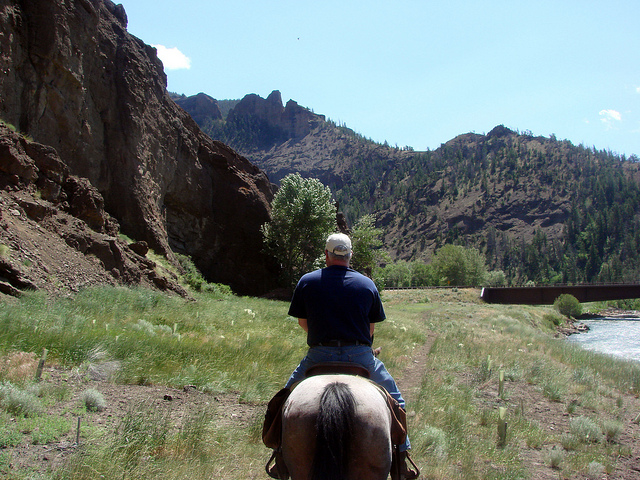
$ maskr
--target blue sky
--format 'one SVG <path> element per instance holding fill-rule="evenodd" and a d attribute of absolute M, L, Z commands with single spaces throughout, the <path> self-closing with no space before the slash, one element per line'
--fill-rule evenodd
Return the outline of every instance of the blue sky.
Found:
<path fill-rule="evenodd" d="M 423 150 L 432 149 L 464 132 L 487 133 L 499 123 L 516 130 L 562 139 L 620 153 L 640 155 L 640 0 L 585 0 L 523 1 L 401 0 L 324 0 L 320 3 L 303 0 L 243 1 L 167 0 L 121 0 L 129 18 L 128 32 L 157 47 L 168 77 L 168 90 L 189 95 L 204 92 L 217 99 L 238 99 L 252 92 L 265 98 L 274 90 L 281 90 L 284 103 L 291 99 L 376 141 Z"/>

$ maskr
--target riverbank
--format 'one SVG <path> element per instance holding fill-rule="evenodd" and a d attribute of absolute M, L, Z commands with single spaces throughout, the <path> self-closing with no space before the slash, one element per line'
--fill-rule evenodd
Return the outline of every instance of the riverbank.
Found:
<path fill-rule="evenodd" d="M 611 355 L 624 360 L 640 362 L 640 319 L 630 315 L 626 312 L 620 312 L 616 315 L 596 317 L 581 322 L 588 330 L 582 335 L 572 335 L 567 339 L 572 343 L 578 344 L 583 348 L 607 355 Z"/>
<path fill-rule="evenodd" d="M 615 308 L 606 308 L 595 313 L 587 312 L 581 315 L 576 319 L 568 318 L 565 322 L 558 326 L 557 331 L 558 336 L 562 335 L 566 337 L 576 334 L 589 332 L 590 328 L 584 321 L 592 320 L 621 319 L 636 319 L 640 320 L 640 311 L 636 310 L 627 310 Z"/>
<path fill-rule="evenodd" d="M 614 319 L 640 319 L 640 311 L 636 310 L 627 310 L 615 308 L 607 308 L 594 313 L 586 313 L 580 316 L 578 320 L 597 319 L 611 318 Z"/>

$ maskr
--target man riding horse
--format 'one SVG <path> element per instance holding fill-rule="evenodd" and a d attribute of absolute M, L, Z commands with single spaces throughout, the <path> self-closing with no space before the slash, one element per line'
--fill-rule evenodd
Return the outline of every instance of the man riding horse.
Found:
<path fill-rule="evenodd" d="M 348 362 L 358 364 L 367 370 L 372 381 L 383 387 L 404 411 L 405 402 L 394 380 L 383 363 L 374 354 L 371 347 L 376 323 L 381 322 L 386 318 L 379 293 L 373 281 L 349 267 L 353 251 L 350 238 L 342 233 L 330 235 L 326 241 L 325 254 L 326 267 L 303 275 L 295 288 L 288 314 L 298 319 L 298 323 L 307 334 L 308 352 L 294 371 L 283 389 L 272 402 L 271 409 L 283 403 L 292 386 L 304 379 L 308 368 L 318 364 L 328 362 Z M 412 480 L 418 477 L 419 472 L 408 467 L 407 462 L 410 443 L 407 435 L 405 442 L 398 446 L 401 479 Z M 268 473 L 274 478 L 280 478 L 277 467 L 283 467 L 276 465 Z M 273 412 L 267 412 L 267 417 L 274 416 Z"/>

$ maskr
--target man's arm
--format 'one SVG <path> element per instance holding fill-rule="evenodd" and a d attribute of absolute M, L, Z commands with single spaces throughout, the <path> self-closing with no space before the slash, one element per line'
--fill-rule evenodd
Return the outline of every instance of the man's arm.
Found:
<path fill-rule="evenodd" d="M 308 333 L 308 326 L 307 319 L 303 318 L 298 318 L 298 322 L 300 326 L 304 331 Z"/>
<path fill-rule="evenodd" d="M 373 338 L 375 327 L 375 323 L 370 323 L 370 335 L 373 340 Z"/>

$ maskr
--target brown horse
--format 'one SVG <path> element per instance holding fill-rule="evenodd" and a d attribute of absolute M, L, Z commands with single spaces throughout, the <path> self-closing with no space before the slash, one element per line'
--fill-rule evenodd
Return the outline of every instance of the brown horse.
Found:
<path fill-rule="evenodd" d="M 296 387 L 284 404 L 282 421 L 282 455 L 292 480 L 384 480 L 388 478 L 392 463 L 391 416 L 385 397 L 377 386 L 365 378 L 349 375 L 320 375 L 307 378 Z"/>

